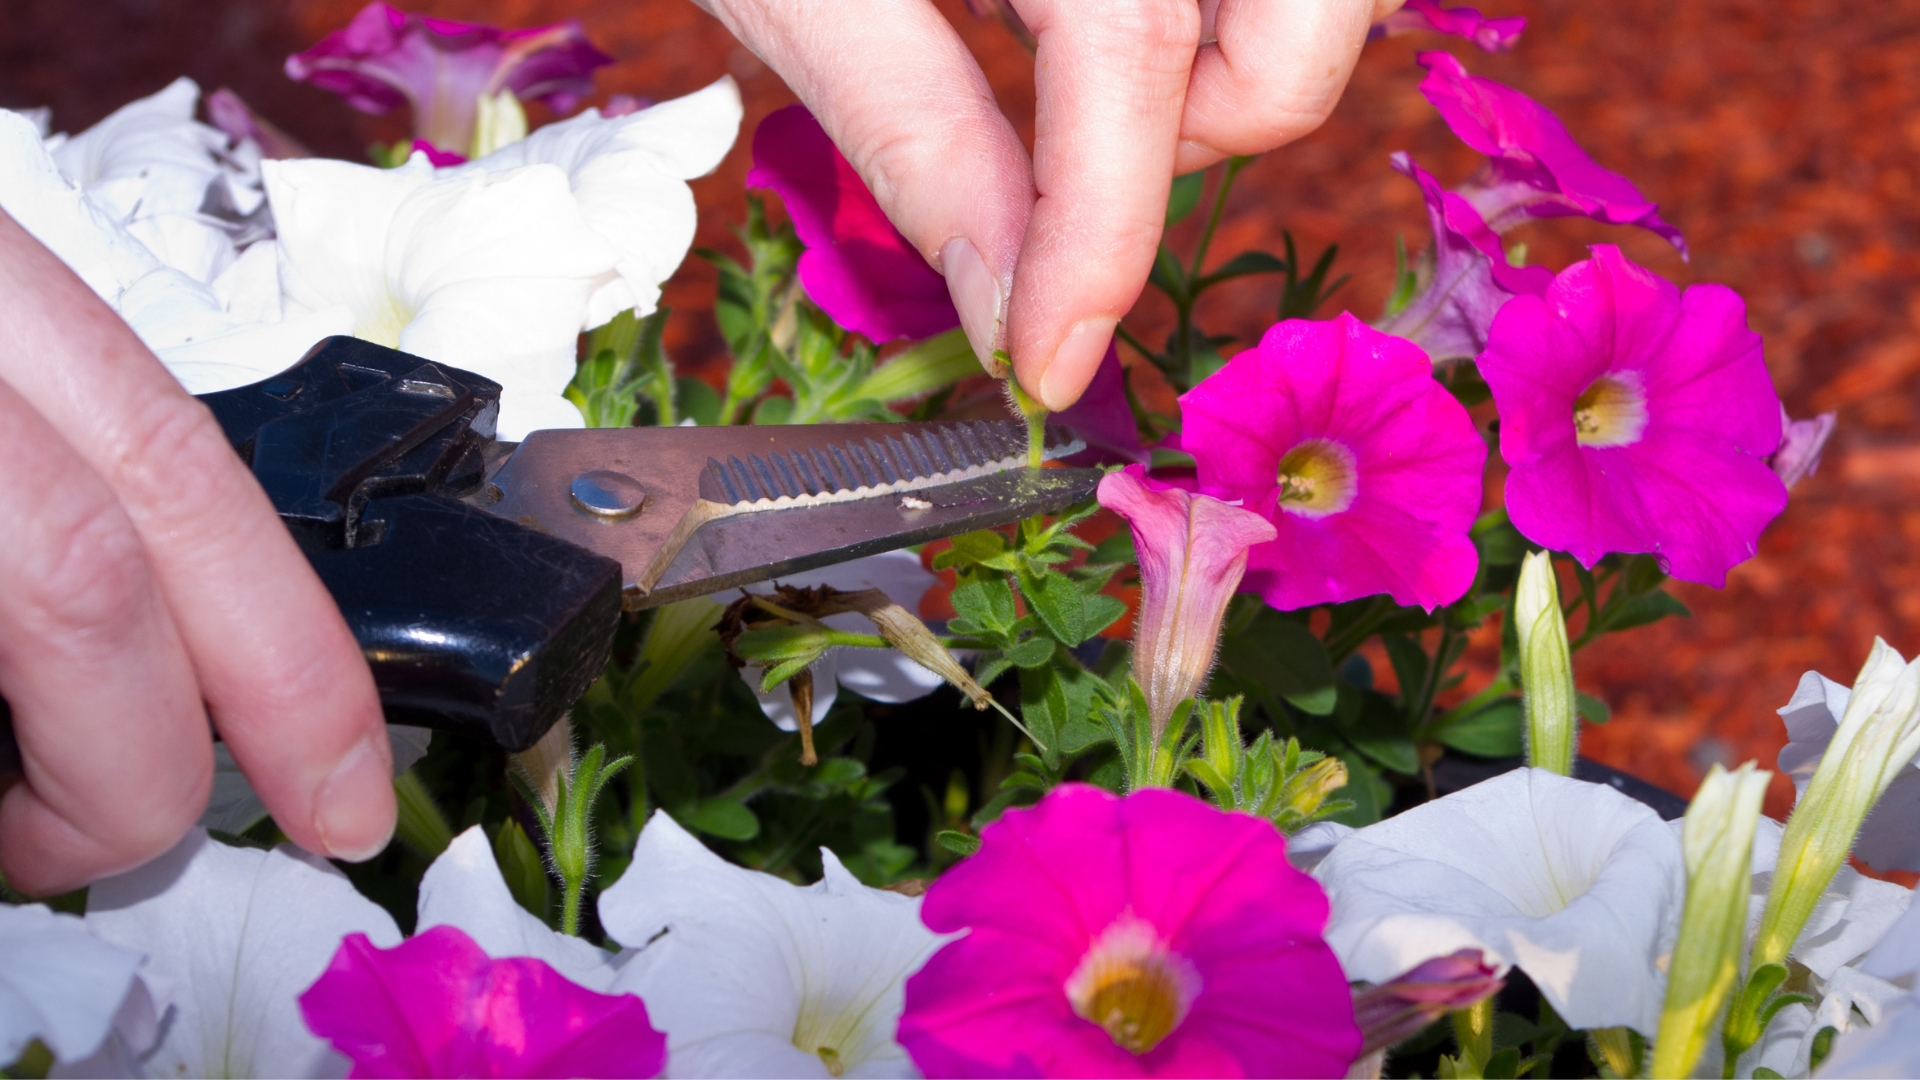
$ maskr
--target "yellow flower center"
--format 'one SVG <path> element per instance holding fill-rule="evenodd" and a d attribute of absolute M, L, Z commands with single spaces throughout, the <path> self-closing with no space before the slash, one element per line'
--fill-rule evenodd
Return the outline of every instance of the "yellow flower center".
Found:
<path fill-rule="evenodd" d="M 1345 510 L 1351 505 L 1357 490 L 1357 471 L 1353 454 L 1346 446 L 1332 440 L 1316 438 L 1301 443 L 1287 453 L 1278 464 L 1279 504 L 1282 509 L 1310 518 L 1322 518 Z"/>
<path fill-rule="evenodd" d="M 1201 979 L 1191 964 L 1162 943 L 1151 925 L 1126 912 L 1097 937 L 1064 986 L 1076 1014 L 1104 1028 L 1116 1044 L 1137 1055 L 1150 1051 L 1181 1023 L 1199 992 Z"/>
<path fill-rule="evenodd" d="M 1591 384 L 1576 400 L 1573 414 L 1576 438 L 1578 445 L 1600 448 L 1627 446 L 1639 441 L 1648 421 L 1645 393 L 1638 372 L 1626 371 L 1604 375 Z"/>

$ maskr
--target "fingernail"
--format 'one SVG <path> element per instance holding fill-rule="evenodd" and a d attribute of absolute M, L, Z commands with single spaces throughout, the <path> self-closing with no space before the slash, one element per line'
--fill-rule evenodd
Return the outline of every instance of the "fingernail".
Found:
<path fill-rule="evenodd" d="M 1005 366 L 993 356 L 1002 345 L 1004 313 L 1004 295 L 999 282 L 975 247 L 966 238 L 958 237 L 947 242 L 941 253 L 942 268 L 951 296 L 960 316 L 962 328 L 984 368 L 997 377 L 1005 375 Z"/>
<path fill-rule="evenodd" d="M 1110 343 L 1118 320 L 1108 316 L 1097 316 L 1081 321 L 1070 331 L 1039 378 L 1038 395 L 1041 401 L 1050 411 L 1058 412 L 1070 407 L 1080 396 L 1090 382 Z"/>
<path fill-rule="evenodd" d="M 384 737 L 368 736 L 345 754 L 318 792 L 315 826 L 326 855 L 352 862 L 366 861 L 383 851 L 391 839 L 395 825 L 390 752 Z"/>

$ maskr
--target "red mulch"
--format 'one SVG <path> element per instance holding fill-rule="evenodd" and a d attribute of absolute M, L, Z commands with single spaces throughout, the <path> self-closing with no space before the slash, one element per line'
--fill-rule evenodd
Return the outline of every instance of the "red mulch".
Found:
<path fill-rule="evenodd" d="M 1366 318 L 1377 313 L 1389 284 L 1395 234 L 1423 245 L 1426 223 L 1414 186 L 1386 168 L 1390 151 L 1408 149 L 1446 182 L 1463 178 L 1478 164 L 1418 94 L 1417 49 L 1450 47 L 1475 71 L 1518 87 L 1555 108 L 1594 157 L 1637 181 L 1693 244 L 1690 264 L 1652 235 L 1565 219 L 1529 227 L 1533 259 L 1559 267 L 1602 240 L 1679 282 L 1721 281 L 1745 295 L 1784 400 L 1796 415 L 1838 407 L 1842 426 L 1821 473 L 1796 489 L 1793 504 L 1723 591 L 1680 586 L 1697 616 L 1608 639 L 1578 658 L 1579 683 L 1614 706 L 1614 721 L 1586 735 L 1587 752 L 1680 792 L 1691 791 L 1707 762 L 1758 758 L 1768 766 L 1785 736 L 1773 712 L 1808 667 L 1848 682 L 1876 633 L 1909 654 L 1920 648 L 1920 305 L 1912 287 L 1920 270 L 1920 0 L 1621 1 L 1609 4 L 1483 0 L 1479 6 L 1531 19 L 1519 50 L 1491 58 L 1459 42 L 1405 38 L 1369 45 L 1347 98 L 1324 129 L 1246 171 L 1216 251 L 1277 246 L 1286 227 L 1311 251 L 1336 240 L 1354 281 L 1338 299 Z M 0 105 L 52 105 L 57 129 L 75 130 L 183 72 L 211 88 L 228 84 L 321 152 L 354 157 L 369 140 L 401 135 L 403 121 L 363 117 L 279 74 L 281 58 L 351 17 L 361 0 L 90 0 L 12 0 L 0 32 Z M 621 64 L 602 74 L 601 87 L 660 99 L 686 92 L 730 71 L 746 91 L 749 124 L 792 99 L 780 81 L 687 0 L 443 0 L 417 5 L 439 15 L 522 25 L 575 16 Z M 1031 138 L 1030 59 L 998 25 L 971 20 L 958 0 L 941 0 Z M 709 363 L 719 354 L 711 317 L 712 273 L 692 259 L 667 296 L 681 312 L 669 342 L 684 362 Z M 694 184 L 704 214 L 700 243 L 725 247 L 743 209 L 744 140 L 717 174 Z M 1201 324 L 1253 339 L 1272 317 L 1275 288 L 1259 280 L 1224 287 L 1203 306 Z M 1129 321 L 1154 335 L 1166 313 L 1150 301 Z M 1791 791 L 1778 780 L 1768 809 L 1784 811 Z"/>

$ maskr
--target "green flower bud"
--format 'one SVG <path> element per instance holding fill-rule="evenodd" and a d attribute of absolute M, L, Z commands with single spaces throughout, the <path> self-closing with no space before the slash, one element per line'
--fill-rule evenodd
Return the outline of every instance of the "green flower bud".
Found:
<path fill-rule="evenodd" d="M 1515 593 L 1514 614 L 1526 719 L 1528 764 L 1571 776 L 1577 738 L 1577 715 L 1569 646 L 1550 553 L 1542 551 L 1525 556 Z"/>

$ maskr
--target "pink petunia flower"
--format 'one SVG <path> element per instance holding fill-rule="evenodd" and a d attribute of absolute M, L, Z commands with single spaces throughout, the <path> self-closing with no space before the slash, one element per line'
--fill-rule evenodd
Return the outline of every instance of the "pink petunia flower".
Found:
<path fill-rule="evenodd" d="M 1067 783 L 1030 809 L 1011 811 L 982 831 L 980 850 L 938 879 L 927 891 L 921 918 L 938 933 L 965 931 L 908 981 L 898 1040 L 928 1077 L 1064 1076 L 1341 1076 L 1361 1046 L 1345 975 L 1320 936 L 1329 914 L 1325 895 L 1313 880 L 1287 863 L 1285 837 L 1267 821 L 1213 808 L 1190 796 L 1165 789 L 1140 790 L 1123 799 L 1094 787 Z"/>
<path fill-rule="evenodd" d="M 287 76 L 341 95 L 354 109 L 381 115 L 405 103 L 413 107 L 415 134 L 443 150 L 465 153 L 473 142 L 477 98 L 509 90 L 522 100 L 540 100 L 565 113 L 592 91 L 593 71 L 614 61 L 591 44 L 577 20 L 517 31 L 402 12 L 380 1 L 363 8 L 346 27 L 329 34 L 311 48 L 286 59 Z"/>
<path fill-rule="evenodd" d="M 1392 154 L 1392 167 L 1413 179 L 1422 188 L 1434 241 L 1419 259 L 1416 292 L 1401 311 L 1377 324 L 1377 328 L 1412 341 L 1437 362 L 1476 356 L 1485 346 L 1486 335 L 1495 314 L 1513 294 L 1542 294 L 1554 276 L 1546 267 L 1515 267 L 1510 265 L 1498 236 L 1462 196 L 1442 189 L 1437 181 L 1403 152 Z"/>
<path fill-rule="evenodd" d="M 599 994 L 574 984 L 541 960 L 525 957 L 493 960 L 460 929 L 440 924 L 390 949 L 378 949 L 362 934 L 347 935 L 324 975 L 298 999 L 308 1027 L 354 1062 L 351 1077 L 654 1077 L 666 1061 L 666 1038 L 651 1026 L 645 1006 L 637 996 Z"/>
<path fill-rule="evenodd" d="M 1418 62 L 1430 71 L 1419 87 L 1460 139 L 1490 159 L 1484 172 L 1460 191 L 1496 233 L 1503 233 L 1530 218 L 1583 215 L 1610 224 L 1637 225 L 1665 238 L 1684 254 L 1688 249 L 1679 231 L 1659 217 L 1657 204 L 1648 200 L 1630 180 L 1597 164 L 1581 149 L 1555 114 L 1526 95 L 1491 80 L 1473 77 L 1451 53 L 1431 51 L 1418 54 Z"/>
<path fill-rule="evenodd" d="M 1157 740 L 1179 704 L 1199 691 L 1211 668 L 1225 610 L 1246 569 L 1249 547 L 1276 539 L 1276 528 L 1259 514 L 1149 479 L 1143 466 L 1135 464 L 1101 478 L 1097 494 L 1099 504 L 1129 520 L 1138 556 L 1143 594 L 1136 626 L 1133 674 L 1143 691 Z"/>
<path fill-rule="evenodd" d="M 1465 408 L 1434 379 L 1427 354 L 1406 340 L 1372 329 L 1345 312 L 1332 321 L 1289 320 L 1270 328 L 1257 347 L 1242 352 L 1180 399 L 1184 422 L 1180 445 L 1196 459 L 1201 491 L 1260 513 L 1276 526 L 1278 538 L 1251 550 L 1243 591 L 1259 592 L 1272 607 L 1287 610 L 1388 592 L 1399 603 L 1431 608 L 1454 601 L 1472 585 L 1479 559 L 1467 532 L 1479 509 L 1486 448 Z"/>
<path fill-rule="evenodd" d="M 1472 42 L 1486 52 L 1493 53 L 1508 50 L 1515 46 L 1526 24 L 1525 17 L 1485 17 L 1479 10 L 1469 7 L 1442 8 L 1435 0 L 1407 0 L 1401 9 L 1373 26 L 1369 34 L 1369 41 L 1418 32 L 1434 32 L 1456 36 Z"/>
<path fill-rule="evenodd" d="M 1761 337 L 1747 328 L 1742 299 L 1724 285 L 1694 285 L 1685 290 L 1630 262 L 1612 245 L 1594 245 L 1591 258 L 1564 269 L 1543 297 L 1517 297 L 1500 310 L 1478 364 L 1501 414 L 1500 453 L 1512 469 L 1506 485 L 1506 506 L 1518 531 L 1545 547 L 1567 552 L 1589 568 L 1609 552 L 1656 554 L 1676 578 L 1720 586 L 1728 569 L 1754 554 L 1759 532 L 1786 506 L 1786 487 L 1766 462 L 1781 444 L 1781 412 L 1763 360 Z"/>

